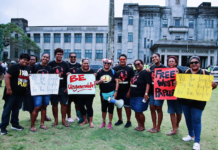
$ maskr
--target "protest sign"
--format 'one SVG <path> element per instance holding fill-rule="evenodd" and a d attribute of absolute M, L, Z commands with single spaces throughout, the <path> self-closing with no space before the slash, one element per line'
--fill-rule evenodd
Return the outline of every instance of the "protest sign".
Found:
<path fill-rule="evenodd" d="M 93 74 L 70 74 L 69 76 L 68 74 L 67 81 L 68 86 L 67 84 L 68 94 L 70 95 L 75 94 L 79 95 L 88 94 L 95 94 L 95 75 Z"/>
<path fill-rule="evenodd" d="M 207 75 L 191 74 L 178 74 L 176 75 L 177 83 L 176 88 L 174 94 L 174 96 L 181 98 L 203 101 L 209 101 L 212 93 L 212 84 L 214 77 L 214 76 Z"/>
<path fill-rule="evenodd" d="M 157 100 L 176 100 L 177 98 L 172 95 L 174 95 L 175 87 L 174 85 L 173 87 L 173 83 L 176 79 L 176 72 L 177 68 L 155 68 L 154 88 L 154 99 Z"/>
<path fill-rule="evenodd" d="M 57 95 L 59 90 L 59 87 L 60 79 L 58 74 L 31 74 L 30 77 L 30 86 L 31 94 L 32 96 L 41 95 L 49 95 L 53 94 Z"/>

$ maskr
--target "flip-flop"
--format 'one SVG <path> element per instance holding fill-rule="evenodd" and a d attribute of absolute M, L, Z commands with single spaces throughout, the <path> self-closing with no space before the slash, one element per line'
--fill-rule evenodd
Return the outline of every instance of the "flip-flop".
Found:
<path fill-rule="evenodd" d="M 153 128 L 152 129 L 150 132 L 150 133 L 156 133 L 161 131 Z M 151 132 L 152 131 L 157 131 L 155 132 Z"/>
<path fill-rule="evenodd" d="M 51 118 L 47 116 L 45 117 L 45 121 L 51 121 Z"/>
<path fill-rule="evenodd" d="M 49 129 L 47 127 L 43 125 L 45 128 L 44 128 L 41 126 L 38 127 L 45 130 Z"/>
<path fill-rule="evenodd" d="M 65 122 L 66 123 L 62 123 L 62 125 L 66 126 L 64 127 L 69 127 L 69 124 Z"/>
<path fill-rule="evenodd" d="M 56 126 L 59 124 L 54 122 L 51 126 L 55 127 Z"/>
<path fill-rule="evenodd" d="M 168 136 L 175 135 L 178 133 L 169 132 L 171 133 L 167 133 L 166 135 Z"/>
<path fill-rule="evenodd" d="M 153 130 L 155 128 L 151 128 L 146 131 L 149 132 Z"/>
<path fill-rule="evenodd" d="M 140 126 L 139 128 L 135 130 L 140 131 L 144 131 L 146 129 L 144 128 L 140 129 Z"/>
<path fill-rule="evenodd" d="M 136 130 L 140 127 L 136 127 L 134 129 Z"/>
<path fill-rule="evenodd" d="M 30 128 L 28 129 L 32 132 L 38 132 L 36 131 L 31 130 L 31 128 Z"/>

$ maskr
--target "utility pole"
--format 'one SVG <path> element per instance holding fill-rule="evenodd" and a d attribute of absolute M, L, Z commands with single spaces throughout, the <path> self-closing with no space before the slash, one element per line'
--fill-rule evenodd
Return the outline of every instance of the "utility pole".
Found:
<path fill-rule="evenodd" d="M 109 7 L 109 15 L 108 28 L 109 32 L 108 30 L 108 45 L 107 56 L 110 60 L 114 60 L 114 0 L 110 0 Z"/>
<path fill-rule="evenodd" d="M 2 36 L 3 32 L 2 34 L 2 29 L 0 27 L 0 62 L 2 60 L 1 55 L 3 47 Z"/>

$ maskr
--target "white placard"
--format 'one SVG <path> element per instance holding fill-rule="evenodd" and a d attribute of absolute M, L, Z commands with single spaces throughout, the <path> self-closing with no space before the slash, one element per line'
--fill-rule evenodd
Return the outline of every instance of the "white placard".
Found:
<path fill-rule="evenodd" d="M 87 94 L 91 95 L 95 95 L 95 75 L 93 74 L 71 74 L 69 75 L 68 75 L 67 79 L 67 83 L 68 95 L 78 94 L 81 95 L 87 95 Z"/>
<path fill-rule="evenodd" d="M 58 94 L 60 81 L 59 74 L 31 74 L 30 77 L 30 86 L 31 94 L 32 96 L 41 95 L 48 95 L 52 94 L 56 95 Z"/>

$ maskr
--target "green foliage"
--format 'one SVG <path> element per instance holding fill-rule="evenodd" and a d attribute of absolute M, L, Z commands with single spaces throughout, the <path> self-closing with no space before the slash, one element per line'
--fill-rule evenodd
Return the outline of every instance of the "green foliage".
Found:
<path fill-rule="evenodd" d="M 13 23 L 8 23 L 6 24 L 0 24 L 0 28 L 2 28 L 2 43 L 3 41 L 2 48 L 3 48 L 2 50 L 8 46 L 8 44 L 13 46 L 14 49 L 23 50 L 23 49 L 35 52 L 40 52 L 40 49 L 35 42 L 30 39 L 30 38 L 25 35 L 24 31 L 15 24 Z M 18 34 L 18 38 L 15 38 L 13 35 L 12 37 L 12 33 Z"/>

